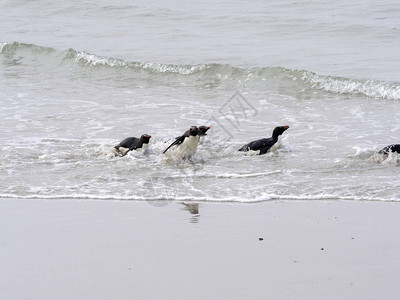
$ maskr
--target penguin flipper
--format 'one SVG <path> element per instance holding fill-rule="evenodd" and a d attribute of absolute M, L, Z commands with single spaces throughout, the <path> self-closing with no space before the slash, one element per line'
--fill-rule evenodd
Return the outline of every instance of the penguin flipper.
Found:
<path fill-rule="evenodd" d="M 167 150 L 169 150 L 172 146 L 181 144 L 184 141 L 185 137 L 186 136 L 182 136 L 180 137 L 179 137 L 170 145 L 163 151 L 163 154 L 165 154 Z"/>
<path fill-rule="evenodd" d="M 127 155 L 131 150 L 132 149 L 128 149 L 125 153 L 118 155 L 121 157 L 123 157 Z"/>

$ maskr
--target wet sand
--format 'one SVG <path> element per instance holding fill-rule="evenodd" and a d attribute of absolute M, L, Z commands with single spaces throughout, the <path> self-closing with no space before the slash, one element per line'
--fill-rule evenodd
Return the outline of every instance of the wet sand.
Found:
<path fill-rule="evenodd" d="M 0 204 L 0 288 L 3 299 L 382 299 L 393 299 L 400 291 L 398 280 L 400 276 L 400 203 L 324 201 L 285 201 L 248 204 L 214 203 L 202 203 L 190 206 L 174 202 L 162 207 L 144 202 L 121 201 L 1 199 Z"/>

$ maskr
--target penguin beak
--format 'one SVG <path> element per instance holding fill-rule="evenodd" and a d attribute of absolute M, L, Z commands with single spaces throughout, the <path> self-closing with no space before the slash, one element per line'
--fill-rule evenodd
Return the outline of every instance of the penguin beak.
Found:
<path fill-rule="evenodd" d="M 284 127 L 286 131 L 288 129 L 291 127 L 287 126 L 283 126 L 283 129 Z"/>

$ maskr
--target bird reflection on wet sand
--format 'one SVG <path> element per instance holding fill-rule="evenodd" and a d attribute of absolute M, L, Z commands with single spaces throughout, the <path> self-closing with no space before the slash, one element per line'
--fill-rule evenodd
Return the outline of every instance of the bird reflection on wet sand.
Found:
<path fill-rule="evenodd" d="M 190 223 L 198 223 L 199 221 L 200 216 L 199 211 L 199 204 L 197 203 L 181 203 L 185 206 L 184 209 L 190 212 L 191 216 L 190 221 Z"/>

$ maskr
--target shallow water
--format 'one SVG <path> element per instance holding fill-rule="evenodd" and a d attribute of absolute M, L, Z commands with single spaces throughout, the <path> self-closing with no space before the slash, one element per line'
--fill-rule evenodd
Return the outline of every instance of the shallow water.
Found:
<path fill-rule="evenodd" d="M 67 3 L 7 1 L 0 5 L 5 21 L 0 24 L 0 86 L 1 116 L 0 155 L 1 197 L 26 198 L 74 198 L 144 200 L 161 206 L 175 200 L 248 202 L 276 199 L 329 199 L 399 201 L 399 155 L 379 156 L 375 152 L 387 145 L 400 142 L 400 73 L 398 6 L 394 1 L 359 3 L 291 2 L 218 2 L 216 7 L 206 2 L 191 5 L 173 1 L 135 4 L 103 1 L 94 7 L 74 0 Z M 173 139 L 193 125 L 213 126 L 192 160 L 182 161 L 161 153 Z M 251 140 L 270 136 L 273 128 L 279 125 L 289 125 L 290 129 L 283 134 L 283 147 L 263 156 L 250 156 L 236 150 Z M 127 136 L 139 136 L 144 132 L 152 135 L 149 152 L 133 152 L 122 158 L 113 156 L 112 147 Z"/>

